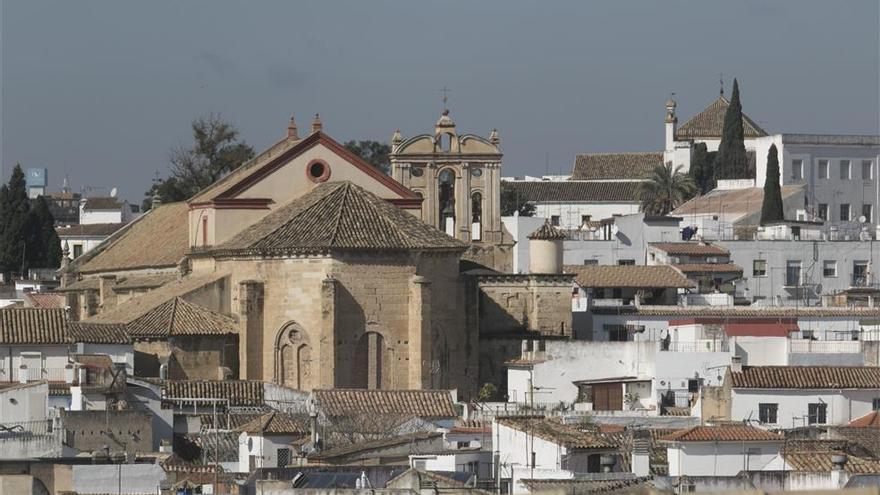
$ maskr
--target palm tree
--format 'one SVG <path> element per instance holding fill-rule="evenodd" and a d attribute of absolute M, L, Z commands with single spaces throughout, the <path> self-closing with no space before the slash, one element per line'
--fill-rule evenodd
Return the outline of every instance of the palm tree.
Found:
<path fill-rule="evenodd" d="M 658 164 L 647 174 L 644 181 L 639 184 L 637 194 L 641 204 L 641 210 L 650 215 L 666 215 L 693 196 L 697 188 L 692 177 L 681 171 L 682 165 L 673 168 L 672 162 L 664 164 Z"/>

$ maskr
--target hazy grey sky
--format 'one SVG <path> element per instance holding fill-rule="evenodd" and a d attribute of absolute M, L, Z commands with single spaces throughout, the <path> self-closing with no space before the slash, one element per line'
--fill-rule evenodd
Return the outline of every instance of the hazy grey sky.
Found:
<path fill-rule="evenodd" d="M 744 110 L 770 132 L 880 133 L 880 8 L 877 1 L 602 1 L 437 1 L 433 2 L 349 1 L 72 1 L 2 0 L 2 161 L 4 182 L 13 164 L 48 168 L 53 189 L 69 174 L 73 188 L 118 186 L 122 196 L 139 202 L 155 171 L 166 174 L 168 149 L 189 140 L 189 124 L 194 116 L 216 111 L 235 123 L 245 139 L 259 150 L 281 138 L 291 112 L 305 130 L 314 112 L 320 112 L 327 132 L 337 139 L 387 139 L 398 126 L 406 136 L 429 131 L 440 112 L 440 87 L 451 87 L 449 106 L 460 131 L 484 134 L 496 126 L 502 138 L 505 174 L 544 173 L 548 157 L 551 172 L 568 172 L 578 152 L 659 150 L 662 146 L 664 103 L 670 91 L 677 92 L 680 121 L 696 113 L 717 96 L 720 71 L 729 87 L 734 75 L 740 79 Z"/>

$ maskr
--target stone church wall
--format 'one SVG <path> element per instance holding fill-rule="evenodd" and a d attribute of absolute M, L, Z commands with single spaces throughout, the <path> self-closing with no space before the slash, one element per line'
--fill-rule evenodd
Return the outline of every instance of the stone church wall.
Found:
<path fill-rule="evenodd" d="M 545 335 L 560 336 L 568 336 L 572 335 L 571 309 L 572 279 L 570 275 L 549 276 L 541 275 L 501 275 L 478 276 L 480 335 L 502 334 L 514 332 L 537 332 Z"/>
<path fill-rule="evenodd" d="M 237 336 L 207 336 L 201 335 L 189 337 L 174 337 L 171 342 L 172 352 L 168 362 L 168 379 L 203 380 L 213 380 L 224 379 L 223 367 L 229 369 L 234 377 L 238 376 Z"/>

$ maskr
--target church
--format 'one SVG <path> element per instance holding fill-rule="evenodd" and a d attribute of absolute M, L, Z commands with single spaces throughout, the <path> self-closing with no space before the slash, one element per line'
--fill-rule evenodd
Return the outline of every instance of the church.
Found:
<path fill-rule="evenodd" d="M 126 327 L 135 342 L 135 369 L 143 376 L 184 379 L 243 379 L 269 381 L 302 390 L 337 388 L 421 389 L 458 388 L 465 396 L 476 389 L 479 361 L 479 306 L 474 288 L 461 267 L 505 265 L 505 234 L 501 226 L 499 191 L 501 160 L 497 131 L 485 138 L 470 134 L 458 135 L 448 111 L 444 111 L 432 134 L 403 139 L 399 132 L 394 133 L 391 177 L 365 162 L 327 135 L 317 115 L 304 138 L 292 117 L 283 139 L 185 202 L 161 204 L 85 255 L 63 263 L 64 285 L 73 318 L 95 330 Z M 474 259 L 489 260 L 484 265 L 473 265 Z"/>

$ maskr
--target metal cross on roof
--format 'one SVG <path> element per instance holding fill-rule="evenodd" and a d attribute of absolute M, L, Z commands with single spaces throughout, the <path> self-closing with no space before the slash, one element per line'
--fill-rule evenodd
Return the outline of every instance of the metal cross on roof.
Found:
<path fill-rule="evenodd" d="M 445 86 L 445 84 L 441 89 L 442 96 L 441 98 L 443 105 L 444 110 L 446 109 L 447 105 L 448 97 L 448 93 L 452 91 Z"/>

